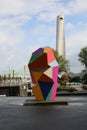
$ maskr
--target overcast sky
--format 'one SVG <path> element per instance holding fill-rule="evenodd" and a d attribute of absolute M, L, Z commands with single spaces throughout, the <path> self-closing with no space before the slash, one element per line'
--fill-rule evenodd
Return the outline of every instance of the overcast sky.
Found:
<path fill-rule="evenodd" d="M 56 17 L 61 14 L 64 14 L 65 20 L 65 31 L 66 51 L 66 57 L 70 62 L 70 67 L 71 71 L 77 73 L 81 71 L 82 70 L 82 66 L 78 60 L 78 52 L 79 54 L 81 48 L 87 46 L 87 1 L 85 0 L 0 0 L 0 73 L 9 72 L 9 68 L 11 70 L 13 69 L 17 71 L 23 71 L 23 68 L 25 64 L 27 65 L 30 58 L 32 52 L 40 47 L 50 46 L 51 47 L 55 49 L 56 47 Z"/>

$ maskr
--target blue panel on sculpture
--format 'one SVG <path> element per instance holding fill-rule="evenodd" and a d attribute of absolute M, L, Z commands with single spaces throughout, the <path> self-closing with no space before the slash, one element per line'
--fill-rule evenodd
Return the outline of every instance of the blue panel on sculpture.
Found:
<path fill-rule="evenodd" d="M 48 95 L 53 85 L 53 82 L 48 82 L 38 81 L 40 86 L 40 88 L 42 92 L 44 98 L 45 100 Z"/>

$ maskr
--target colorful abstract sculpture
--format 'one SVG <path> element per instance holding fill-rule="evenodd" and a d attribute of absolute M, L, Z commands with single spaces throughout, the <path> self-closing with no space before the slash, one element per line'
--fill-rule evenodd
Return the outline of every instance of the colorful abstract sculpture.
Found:
<path fill-rule="evenodd" d="M 28 65 L 30 72 L 32 80 L 32 81 L 35 85 L 32 88 L 33 93 L 38 101 L 51 101 L 55 99 L 56 95 L 56 93 L 58 85 L 57 81 L 59 68 L 58 64 L 55 58 L 54 53 L 52 49 L 53 48 L 39 48 L 39 49 L 32 53 L 32 55 Z"/>

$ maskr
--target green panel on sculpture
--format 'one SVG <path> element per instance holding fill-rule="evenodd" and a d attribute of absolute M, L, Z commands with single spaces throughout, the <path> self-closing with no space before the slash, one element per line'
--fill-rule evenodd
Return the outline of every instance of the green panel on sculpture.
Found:
<path fill-rule="evenodd" d="M 48 95 L 46 99 L 47 102 L 48 100 L 49 102 L 50 98 L 52 92 L 52 88 L 51 88 Z"/>
<path fill-rule="evenodd" d="M 38 58 L 44 53 L 42 51 L 41 53 L 33 55 L 31 58 L 29 64 L 30 62 L 30 64 Z"/>

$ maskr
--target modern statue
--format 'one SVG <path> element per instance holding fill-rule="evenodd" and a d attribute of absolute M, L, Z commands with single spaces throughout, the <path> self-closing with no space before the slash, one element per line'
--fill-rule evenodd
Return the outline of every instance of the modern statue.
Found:
<path fill-rule="evenodd" d="M 57 88 L 58 86 L 58 80 L 57 82 L 58 76 L 59 66 L 55 58 L 54 53 L 52 49 L 53 48 L 39 48 L 39 49 L 32 53 L 32 55 L 28 65 L 30 72 L 33 84 L 35 84 L 32 88 L 33 93 L 36 98 L 36 100 L 41 101 L 51 101 L 55 100 Z"/>

